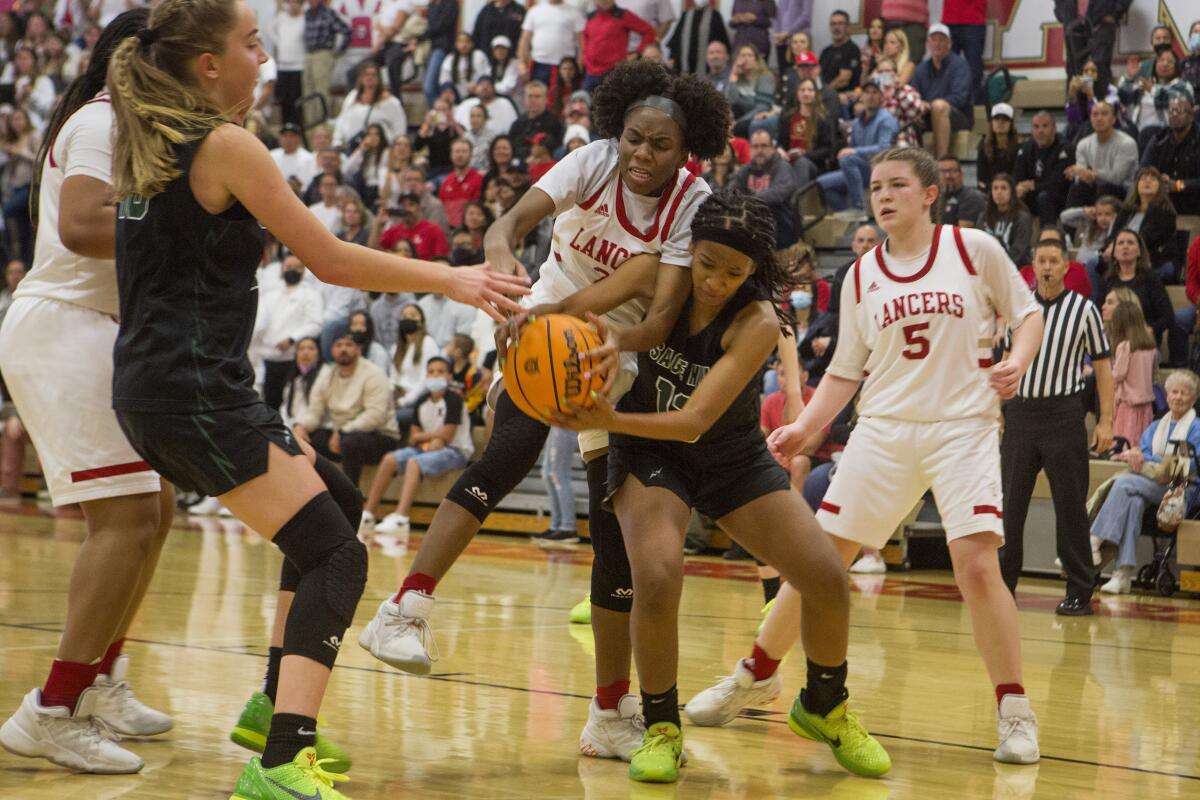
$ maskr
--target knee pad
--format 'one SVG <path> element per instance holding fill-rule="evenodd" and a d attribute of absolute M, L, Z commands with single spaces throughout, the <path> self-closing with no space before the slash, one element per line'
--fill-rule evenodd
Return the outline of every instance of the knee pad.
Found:
<path fill-rule="evenodd" d="M 273 540 L 300 573 L 295 599 L 286 622 L 283 655 L 301 655 L 331 668 L 365 586 L 367 575 L 367 550 L 357 538 L 353 528 L 329 493 L 325 492 L 316 496 L 297 512 L 276 534 Z"/>
<path fill-rule="evenodd" d="M 589 520 L 590 538 L 594 554 L 591 575 L 591 601 L 594 606 L 621 613 L 630 613 L 632 609 L 633 595 L 631 570 L 618 520 L 614 514 L 602 507 L 607 490 L 608 455 L 593 460 L 586 465 L 587 479 L 589 490 Z"/>
<path fill-rule="evenodd" d="M 301 574 L 299 570 L 291 560 L 285 556 L 282 561 L 279 589 L 281 591 L 294 593 L 299 585 Z"/>
<path fill-rule="evenodd" d="M 335 463 L 318 453 L 314 465 L 315 470 L 326 486 L 333 500 L 356 531 L 361 522 L 363 511 L 363 498 L 358 488 Z"/>

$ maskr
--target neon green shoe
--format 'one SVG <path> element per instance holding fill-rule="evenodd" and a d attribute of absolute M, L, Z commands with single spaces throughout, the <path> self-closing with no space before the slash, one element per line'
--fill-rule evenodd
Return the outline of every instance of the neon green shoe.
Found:
<path fill-rule="evenodd" d="M 775 603 L 775 598 L 773 598 L 765 604 L 760 613 L 761 619 L 756 629 L 756 637 L 761 635 L 763 628 L 770 613 Z"/>
<path fill-rule="evenodd" d="M 230 800 L 295 800 L 300 797 L 309 800 L 350 800 L 332 787 L 334 782 L 350 780 L 343 775 L 329 772 L 324 769 L 325 760 L 318 759 L 314 747 L 301 749 L 292 762 L 269 769 L 263 767 L 258 757 L 252 758 L 242 772 Z"/>
<path fill-rule="evenodd" d="M 668 722 L 658 722 L 645 731 L 642 745 L 633 752 L 630 760 L 629 775 L 634 781 L 660 783 L 672 783 L 677 781 L 682 760 L 682 733 L 676 724 Z"/>
<path fill-rule="evenodd" d="M 569 620 L 571 624 L 590 625 L 591 619 L 591 614 L 590 593 L 585 598 L 572 608 L 569 614 Z"/>
<path fill-rule="evenodd" d="M 230 735 L 230 739 L 236 744 L 251 751 L 261 753 L 264 749 L 273 714 L 273 704 L 269 697 L 259 690 L 251 695 Z M 315 749 L 319 760 L 326 764 L 325 769 L 330 772 L 345 773 L 351 768 L 350 755 L 319 733 L 316 737 Z"/>
<path fill-rule="evenodd" d="M 855 715 L 847 709 L 847 701 L 844 701 L 823 718 L 806 710 L 799 696 L 794 701 L 788 720 L 789 728 L 799 736 L 829 745 L 838 763 L 851 773 L 866 777 L 880 777 L 891 769 L 891 760 L 883 746 L 871 736 Z"/>

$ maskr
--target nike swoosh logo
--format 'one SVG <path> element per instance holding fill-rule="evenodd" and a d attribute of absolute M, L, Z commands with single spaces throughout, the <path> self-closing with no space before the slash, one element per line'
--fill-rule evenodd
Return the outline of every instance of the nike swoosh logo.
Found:
<path fill-rule="evenodd" d="M 276 787 L 297 800 L 322 800 L 319 789 L 312 794 L 303 794 L 287 787 L 270 778 L 266 779 Z"/>
<path fill-rule="evenodd" d="M 316 736 L 316 730 L 308 730 L 301 728 L 296 732 L 300 735 L 305 736 Z"/>
<path fill-rule="evenodd" d="M 824 673 L 820 676 L 822 680 L 829 680 L 833 678 L 835 676 L 832 674 L 824 674 Z"/>

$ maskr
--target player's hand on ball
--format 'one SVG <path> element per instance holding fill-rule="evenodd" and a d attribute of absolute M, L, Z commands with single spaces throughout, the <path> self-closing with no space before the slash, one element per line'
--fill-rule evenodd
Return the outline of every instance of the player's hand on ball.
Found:
<path fill-rule="evenodd" d="M 461 303 L 475 306 L 482 309 L 498 322 L 504 322 L 506 318 L 501 311 L 520 313 L 524 310 L 513 298 L 526 295 L 530 292 L 528 279 L 522 276 L 495 272 L 486 263 L 475 267 L 460 267 L 452 270 L 452 283 L 446 294 L 451 299 Z"/>
<path fill-rule="evenodd" d="M 615 412 L 612 405 L 604 394 L 592 391 L 590 398 L 590 405 L 582 406 L 570 401 L 565 402 L 566 412 L 561 412 L 548 408 L 544 410 L 545 420 L 550 424 L 576 431 L 595 430 L 608 430 L 615 418 Z"/>
<path fill-rule="evenodd" d="M 610 393 L 619 372 L 620 360 L 620 338 L 619 329 L 609 325 L 595 314 L 587 312 L 587 320 L 604 342 L 598 347 L 580 354 L 580 358 L 591 358 L 593 366 L 584 376 L 589 377 L 594 374 L 605 375 L 605 381 L 600 393 L 606 396 Z"/>
<path fill-rule="evenodd" d="M 1022 366 L 1013 359 L 1009 359 L 993 366 L 990 374 L 989 381 L 991 387 L 1004 400 L 1010 399 L 1016 395 L 1023 370 Z"/>

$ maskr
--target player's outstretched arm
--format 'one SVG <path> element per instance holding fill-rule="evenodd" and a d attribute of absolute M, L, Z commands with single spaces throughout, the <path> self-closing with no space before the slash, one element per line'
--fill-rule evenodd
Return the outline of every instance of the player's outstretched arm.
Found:
<path fill-rule="evenodd" d="M 493 272 L 484 267 L 456 269 L 440 264 L 395 256 L 338 240 L 306 208 L 287 185 L 265 146 L 247 130 L 228 123 L 209 135 L 199 149 L 191 174 L 192 189 L 200 203 L 220 207 L 234 200 L 240 201 L 258 221 L 275 235 L 324 282 L 379 292 L 421 291 L 444 294 L 457 301 L 482 308 L 498 320 L 504 319 L 497 309 L 519 311 L 521 307 L 510 298 L 528 294 L 527 281 L 521 277 Z"/>
<path fill-rule="evenodd" d="M 483 241 L 485 257 L 495 271 L 506 274 L 526 275 L 524 267 L 515 256 L 516 245 L 540 222 L 554 213 L 554 202 L 544 190 L 533 186 L 513 207 L 488 228 Z"/>
<path fill-rule="evenodd" d="M 779 428 L 768 436 L 768 446 L 776 460 L 786 468 L 793 456 L 799 454 L 807 441 L 817 432 L 823 430 L 851 400 L 857 392 L 861 382 L 837 376 L 827 371 L 821 380 L 813 396 L 795 421 Z"/>

